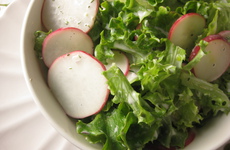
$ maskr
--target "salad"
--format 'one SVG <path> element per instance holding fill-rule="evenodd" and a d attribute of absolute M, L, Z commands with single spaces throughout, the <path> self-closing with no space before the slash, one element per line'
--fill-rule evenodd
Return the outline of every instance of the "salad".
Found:
<path fill-rule="evenodd" d="M 66 21 L 60 25 L 67 26 L 63 28 L 48 26 L 47 30 L 35 32 L 35 51 L 39 59 L 44 60 L 48 70 L 49 85 L 57 97 L 61 97 L 66 92 L 59 88 L 68 81 L 68 87 L 70 83 L 75 83 L 70 87 L 75 87 L 86 76 L 91 82 L 87 84 L 95 93 L 94 97 L 86 97 L 90 91 L 85 92 L 81 85 L 77 89 L 87 103 L 84 111 L 81 106 L 73 106 L 73 100 L 69 101 L 67 99 L 59 101 L 69 116 L 76 118 L 76 132 L 84 136 L 89 142 L 102 144 L 104 150 L 112 149 L 116 150 L 128 149 L 132 150 L 139 149 L 161 149 L 165 148 L 172 149 L 183 148 L 191 142 L 195 134 L 194 129 L 202 127 L 209 119 L 221 114 L 228 114 L 230 110 L 229 98 L 230 94 L 230 72 L 229 68 L 230 48 L 228 41 L 230 34 L 230 1 L 226 0 L 128 0 L 100 0 L 98 5 L 90 5 L 97 0 L 89 1 L 89 7 L 95 6 L 96 12 L 93 18 L 93 24 L 87 24 L 87 28 L 79 29 L 82 22 L 78 22 L 79 28 L 71 27 L 71 22 Z M 81 79 L 77 82 L 64 71 L 70 64 L 64 64 L 63 61 L 68 62 L 74 59 L 75 63 L 81 61 L 93 72 L 85 71 L 84 67 L 70 67 L 66 70 L 76 69 L 80 74 L 74 73 L 75 77 Z M 47 47 L 54 47 L 59 51 L 60 47 L 71 50 L 63 54 L 59 53 L 57 58 L 52 58 L 52 62 L 46 63 L 46 56 L 49 62 L 55 53 L 45 54 Z M 64 37 L 69 35 L 77 46 L 82 45 L 80 49 L 70 48 L 71 43 L 66 44 Z M 64 79 L 55 77 L 63 70 Z M 78 110 L 81 115 L 75 117 L 71 113 Z M 120 67 L 116 61 L 118 57 L 123 61 Z M 73 35 L 82 35 L 73 39 Z M 97 77 L 98 73 L 104 77 Z M 124 64 L 128 66 L 121 69 Z M 88 49 L 85 45 L 91 45 Z M 77 64 L 71 62 L 71 66 Z M 88 109 L 94 111 L 88 113 Z"/>

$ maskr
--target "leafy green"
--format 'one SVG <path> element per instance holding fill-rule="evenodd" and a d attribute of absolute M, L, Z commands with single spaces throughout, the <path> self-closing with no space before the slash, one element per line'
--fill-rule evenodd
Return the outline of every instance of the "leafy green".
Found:
<path fill-rule="evenodd" d="M 143 107 L 148 105 L 141 99 L 140 94 L 135 91 L 129 83 L 127 79 L 123 74 L 118 67 L 114 66 L 113 65 L 110 69 L 104 72 L 105 77 L 108 79 L 108 84 L 110 88 L 111 94 L 115 96 L 114 97 L 112 100 L 115 104 L 118 104 L 123 102 L 127 103 L 131 107 L 133 112 L 136 116 L 138 118 L 138 122 L 143 122 L 150 125 L 155 119 L 153 115 L 149 111 L 152 109 L 150 108 L 147 110 Z"/>
<path fill-rule="evenodd" d="M 209 28 L 209 33 L 207 34 L 214 34 L 224 30 L 228 30 L 229 29 L 229 25 L 230 25 L 229 21 L 226 20 L 229 19 L 230 13 L 230 3 L 214 3 L 211 9 L 210 10 L 210 16 L 212 16 L 207 20 L 210 21 Z M 210 18 L 213 18 L 212 21 Z"/>
<path fill-rule="evenodd" d="M 35 42 L 34 49 L 37 57 L 40 59 L 42 58 L 42 46 L 44 39 L 53 31 L 51 30 L 47 32 L 41 31 L 36 31 L 34 34 L 35 38 Z"/>
<path fill-rule="evenodd" d="M 228 96 L 221 90 L 219 89 L 218 85 L 209 83 L 203 80 L 197 78 L 191 75 L 186 73 L 183 73 L 181 74 L 182 84 L 188 87 L 193 90 L 197 90 L 197 96 L 203 101 L 199 101 L 199 102 L 203 109 L 210 111 L 210 109 L 214 112 L 214 116 L 215 115 L 220 111 L 227 113 L 230 111 L 230 104 Z M 206 110 L 205 112 L 207 112 Z"/>
<path fill-rule="evenodd" d="M 123 143 L 127 141 L 123 141 L 126 136 L 127 131 L 126 131 L 130 126 L 133 123 L 137 121 L 137 120 L 134 115 L 130 112 L 128 107 L 123 103 L 122 103 L 117 107 L 119 108 L 111 110 L 108 112 L 102 112 L 96 116 L 94 120 L 88 124 L 86 124 L 81 121 L 80 120 L 77 124 L 77 131 L 87 137 L 87 139 L 94 143 L 95 143 L 99 142 L 104 144 L 103 148 L 104 150 L 111 149 L 126 149 L 124 148 L 128 146 Z"/>

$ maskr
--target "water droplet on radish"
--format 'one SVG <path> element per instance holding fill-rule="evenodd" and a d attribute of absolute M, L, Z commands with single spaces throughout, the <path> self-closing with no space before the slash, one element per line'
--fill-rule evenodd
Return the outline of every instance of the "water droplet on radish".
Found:
<path fill-rule="evenodd" d="M 79 55 L 75 55 L 77 56 L 73 56 L 72 58 L 77 64 L 80 60 L 81 62 L 81 56 Z"/>
<path fill-rule="evenodd" d="M 87 17 L 90 15 L 87 13 L 85 13 L 84 16 Z"/>

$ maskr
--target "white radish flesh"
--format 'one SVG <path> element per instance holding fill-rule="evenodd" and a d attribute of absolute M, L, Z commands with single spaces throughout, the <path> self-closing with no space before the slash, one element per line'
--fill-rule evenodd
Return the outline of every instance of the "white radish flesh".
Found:
<path fill-rule="evenodd" d="M 168 39 L 174 43 L 176 45 L 186 50 L 188 50 L 192 49 L 195 44 L 195 40 L 196 40 L 198 35 L 200 35 L 203 31 L 205 27 L 206 22 L 204 17 L 196 13 L 189 13 L 182 16 L 174 22 L 174 23 L 170 29 L 168 37 Z"/>
<path fill-rule="evenodd" d="M 230 47 L 229 43 L 220 36 L 218 35 L 211 35 L 207 37 L 204 40 L 208 42 L 208 44 L 205 49 L 204 51 L 208 53 L 207 54 L 201 58 L 201 60 L 194 66 L 193 71 L 195 75 L 196 76 L 201 79 L 211 82 L 217 79 L 218 78 L 227 70 L 230 63 Z M 190 60 L 192 60 L 196 55 L 199 52 L 200 48 L 199 46 L 196 46 L 193 50 L 190 56 Z"/>
<path fill-rule="evenodd" d="M 125 75 L 127 75 L 129 71 L 129 61 L 125 54 L 121 52 L 117 51 L 113 51 L 114 55 L 113 59 L 108 59 L 107 62 L 108 64 L 106 65 L 106 69 L 108 69 L 113 65 L 111 64 L 116 64 L 121 70 L 124 74 Z"/>
<path fill-rule="evenodd" d="M 93 54 L 93 43 L 90 37 L 85 33 L 79 29 L 70 27 L 66 28 L 61 28 L 51 33 L 44 39 L 42 51 L 42 55 L 44 62 L 48 68 L 50 66 L 54 60 L 60 56 L 65 54 L 76 50 L 80 50 L 84 49 L 84 51 L 90 54 Z"/>
<path fill-rule="evenodd" d="M 69 1 L 61 0 L 44 0 L 42 11 L 42 22 L 46 29 L 48 30 L 53 29 L 51 30 L 56 30 L 63 27 L 75 27 L 87 32 L 91 29 L 94 24 L 94 23 L 99 6 L 99 0 L 67 0 Z"/>
<path fill-rule="evenodd" d="M 98 113 L 102 109 L 106 102 L 108 97 L 109 93 L 107 82 L 107 79 L 101 74 L 105 69 L 104 65 L 91 55 L 86 53 L 82 51 L 75 51 L 68 54 L 66 54 L 56 59 L 50 68 L 48 74 L 48 84 L 50 88 L 54 95 L 61 105 L 67 114 L 68 115 L 74 118 L 84 118 L 92 115 Z"/>
<path fill-rule="evenodd" d="M 131 67 L 129 70 L 129 71 L 126 77 L 130 83 L 132 83 L 136 81 L 137 79 L 138 81 L 138 77 L 137 72 L 141 69 L 138 67 Z"/>

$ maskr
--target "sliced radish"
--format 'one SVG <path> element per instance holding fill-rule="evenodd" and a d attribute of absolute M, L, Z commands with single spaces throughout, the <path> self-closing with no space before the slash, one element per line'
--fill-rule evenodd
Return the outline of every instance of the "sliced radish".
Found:
<path fill-rule="evenodd" d="M 125 75 L 127 75 L 129 71 L 129 61 L 125 54 L 119 51 L 113 51 L 114 55 L 113 59 L 108 59 L 107 62 L 108 64 L 104 66 L 108 69 L 114 64 L 116 64 L 121 70 L 124 74 Z"/>
<path fill-rule="evenodd" d="M 136 73 L 131 71 L 130 70 L 126 76 L 129 82 L 132 83 L 137 80 L 135 79 L 138 79 L 138 77 Z"/>
<path fill-rule="evenodd" d="M 108 86 L 107 83 L 107 79 L 101 74 L 105 69 L 104 65 L 91 55 L 86 53 L 82 51 L 76 51 L 69 53 L 57 58 L 51 66 L 48 73 L 48 84 L 50 88 L 54 95 L 61 105 L 67 114 L 68 115 L 74 118 L 84 118 L 97 113 L 102 109 L 106 102 L 109 94 Z"/>
<path fill-rule="evenodd" d="M 205 27 L 206 22 L 204 17 L 199 14 L 195 13 L 189 13 L 182 16 L 174 22 L 174 23 L 170 29 L 168 37 L 168 39 L 174 43 L 176 45 L 186 50 L 188 50 L 192 49 L 195 44 L 195 40 L 196 40 L 198 35 L 200 35 L 203 31 Z"/>
<path fill-rule="evenodd" d="M 203 40 L 208 42 L 208 44 L 205 49 L 204 51 L 208 53 L 207 54 L 201 58 L 201 60 L 194 66 L 193 71 L 195 75 L 196 76 L 201 79 L 205 80 L 209 82 L 213 81 L 220 77 L 227 69 L 230 63 L 230 44 L 219 35 L 210 35 L 203 39 Z M 190 56 L 190 60 L 192 60 L 197 54 L 200 50 L 200 46 L 196 46 L 193 50 Z"/>
<path fill-rule="evenodd" d="M 90 54 L 93 54 L 93 43 L 90 37 L 85 33 L 79 29 L 70 27 L 66 28 L 61 28 L 49 34 L 45 39 L 43 43 L 42 54 L 44 62 L 47 66 L 47 67 L 51 67 L 50 66 L 54 60 L 60 56 L 65 54 L 76 50 L 80 50 L 84 49 L 84 51 Z"/>
<path fill-rule="evenodd" d="M 218 33 L 220 35 L 230 43 L 230 30 L 226 30 L 224 31 L 220 31 L 222 32 Z"/>
<path fill-rule="evenodd" d="M 143 24 L 139 23 L 136 28 L 136 30 L 140 30 L 142 25 Z M 134 38 L 135 41 L 139 40 L 138 39 L 138 35 L 135 35 Z"/>
<path fill-rule="evenodd" d="M 67 0 L 69 1 L 61 0 L 44 0 L 41 17 L 44 27 L 48 30 L 53 29 L 51 30 L 56 30 L 63 27 L 75 27 L 87 32 L 91 29 L 94 24 L 94 23 L 99 6 L 99 0 Z"/>
<path fill-rule="evenodd" d="M 127 73 L 126 77 L 130 83 L 132 83 L 136 81 L 137 79 L 138 81 L 138 77 L 137 73 L 140 69 L 140 67 L 135 66 L 133 67 L 134 66 L 130 67 L 128 74 Z"/>
<path fill-rule="evenodd" d="M 195 139 L 196 135 L 195 131 L 191 130 L 190 132 L 189 130 L 188 137 L 185 142 L 185 147 L 192 143 L 193 140 Z"/>

